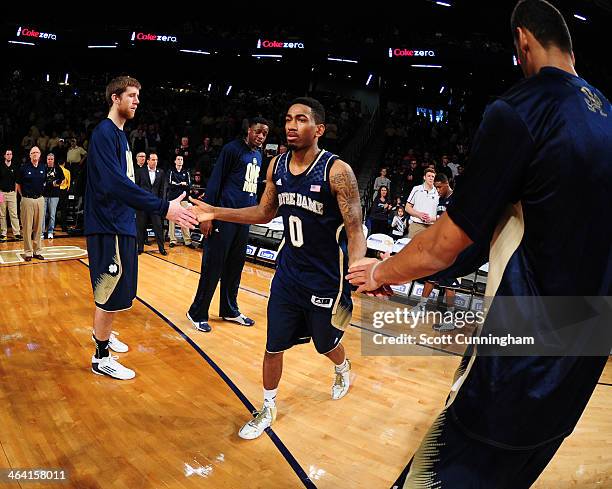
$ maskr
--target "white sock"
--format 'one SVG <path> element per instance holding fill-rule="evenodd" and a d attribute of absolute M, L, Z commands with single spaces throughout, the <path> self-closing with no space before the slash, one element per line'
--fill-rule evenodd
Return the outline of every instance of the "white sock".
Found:
<path fill-rule="evenodd" d="M 263 390 L 264 394 L 264 406 L 269 407 L 274 407 L 278 388 L 274 389 L 268 390 L 264 388 Z"/>
<path fill-rule="evenodd" d="M 448 312 L 454 313 L 455 309 L 455 307 L 453 306 L 448 306 L 447 309 Z"/>
<path fill-rule="evenodd" d="M 419 300 L 419 305 L 425 305 L 427 303 L 428 299 L 427 297 L 421 297 L 420 302 Z"/>
<path fill-rule="evenodd" d="M 340 373 L 344 373 L 344 371 L 348 369 L 348 361 L 346 357 L 342 364 L 338 365 L 335 365 L 335 368 L 336 372 Z"/>

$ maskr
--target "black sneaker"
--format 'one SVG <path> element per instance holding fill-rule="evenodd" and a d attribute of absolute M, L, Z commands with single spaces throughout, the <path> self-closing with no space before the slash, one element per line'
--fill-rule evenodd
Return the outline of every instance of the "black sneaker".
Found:
<path fill-rule="evenodd" d="M 212 329 L 208 323 L 207 321 L 197 321 L 193 320 L 189 314 L 189 312 L 186 313 L 187 318 L 191 321 L 196 330 L 203 332 L 210 332 Z"/>
<path fill-rule="evenodd" d="M 18 241 L 22 241 L 23 239 L 21 235 L 16 235 L 15 234 L 14 239 Z"/>
<path fill-rule="evenodd" d="M 7 242 L 8 240 L 7 236 L 3 235 L 0 235 L 0 242 Z"/>
<path fill-rule="evenodd" d="M 169 246 L 170 248 L 174 248 L 176 246 L 175 243 L 171 242 L 170 241 Z"/>

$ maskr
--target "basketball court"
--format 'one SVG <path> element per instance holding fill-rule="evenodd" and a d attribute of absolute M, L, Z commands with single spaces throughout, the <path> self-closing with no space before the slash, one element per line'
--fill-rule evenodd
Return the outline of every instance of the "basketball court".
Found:
<path fill-rule="evenodd" d="M 218 319 L 216 297 L 211 308 L 212 333 L 195 332 L 185 315 L 197 287 L 202 252 L 182 247 L 174 248 L 167 258 L 149 250 L 140 256 L 138 296 L 131 311 L 121 314 L 114 326 L 131 349 L 119 358 L 137 373 L 135 380 L 121 381 L 93 375 L 90 369 L 93 305 L 84 237 L 44 240 L 46 261 L 21 262 L 17 259 L 20 242 L 0 244 L 3 305 L 0 309 L 0 468 L 65 470 L 66 483 L 0 483 L 0 487 L 162 488 L 389 488 L 402 470 L 445 402 L 460 356 L 428 349 L 415 356 L 361 356 L 362 335 L 372 335 L 371 326 L 360 322 L 362 302 L 379 300 L 354 295 L 355 313 L 343 340 L 353 366 L 351 391 L 338 402 L 329 398 L 333 375 L 329 361 L 316 353 L 312 344 L 296 346 L 286 353 L 284 375 L 279 388 L 277 422 L 259 439 L 247 442 L 236 434 L 261 400 L 261 366 L 266 334 L 266 306 L 273 269 L 247 263 L 243 270 L 239 301 L 242 311 L 257 321 L 251 329 Z M 575 487 L 599 489 L 612 486 L 612 446 L 608 435 L 612 430 L 612 364 L 610 360 L 574 433 L 566 440 L 534 487 L 541 489 Z"/>

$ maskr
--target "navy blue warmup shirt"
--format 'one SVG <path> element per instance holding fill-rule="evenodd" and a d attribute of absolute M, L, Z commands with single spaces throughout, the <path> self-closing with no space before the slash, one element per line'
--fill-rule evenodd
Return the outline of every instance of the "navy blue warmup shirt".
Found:
<path fill-rule="evenodd" d="M 510 242 L 508 263 L 501 262 L 499 284 L 492 278 L 494 239 L 487 293 L 496 297 L 489 311 L 484 331 L 492 318 L 511 332 L 518 325 L 504 324 L 504 316 L 495 305 L 504 303 L 500 296 L 572 296 L 610 296 L 612 291 L 612 235 L 608 216 L 612 215 L 612 107 L 604 95 L 581 78 L 552 67 L 544 67 L 538 74 L 520 82 L 488 107 L 474 141 L 465 179 L 455 192 L 447 212 L 451 219 L 475 242 L 483 242 L 503 222 L 519 230 Z M 451 393 L 449 410 L 453 419 L 471 436 L 502 447 L 533 447 L 570 434 L 589 399 L 607 359 L 603 357 L 491 357 L 477 356 L 472 358 L 459 390 Z M 526 317 L 524 323 L 537 338 L 538 332 L 554 326 L 551 317 Z M 512 219 L 506 221 L 503 216 L 512 214 Z"/>
<path fill-rule="evenodd" d="M 85 196 L 85 235 L 106 234 L 136 236 L 136 224 L 135 209 L 154 213 L 163 217 L 167 214 L 169 203 L 142 189 L 134 183 L 134 167 L 131 153 L 125 133 L 115 125 L 113 121 L 107 118 L 95 127 L 90 141 L 87 164 L 87 184 Z"/>
<path fill-rule="evenodd" d="M 230 142 L 223 147 L 217 159 L 212 173 L 207 184 L 204 201 L 210 205 L 229 208 L 240 208 L 253 206 L 257 204 L 257 183 L 262 161 L 262 156 L 259 149 L 252 149 L 241 139 Z"/>

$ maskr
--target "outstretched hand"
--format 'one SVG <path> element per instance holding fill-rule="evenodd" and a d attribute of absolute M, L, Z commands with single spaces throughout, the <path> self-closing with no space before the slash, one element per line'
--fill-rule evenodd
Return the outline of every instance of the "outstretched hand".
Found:
<path fill-rule="evenodd" d="M 373 277 L 373 269 L 382 261 L 375 258 L 362 258 L 351 265 L 348 273 L 347 278 L 352 285 L 358 286 L 357 292 L 372 296 L 380 297 L 391 296 L 393 292 L 390 286 L 376 282 Z M 382 256 L 385 259 L 389 257 L 389 253 Z"/>
<path fill-rule="evenodd" d="M 214 207 L 206 203 L 196 199 L 190 197 L 189 201 L 190 200 L 193 205 L 192 210 L 196 217 L 198 222 L 210 221 L 215 220 Z"/>
<path fill-rule="evenodd" d="M 198 221 L 195 214 L 189 209 L 184 208 L 181 206 L 181 202 L 185 196 L 185 191 L 178 197 L 171 201 L 166 216 L 167 219 L 174 222 L 180 226 L 192 229 L 198 224 Z"/>

